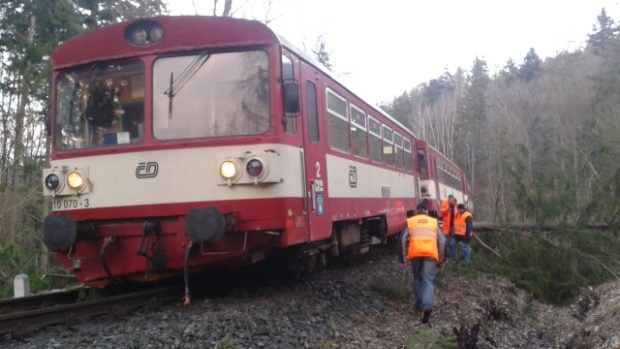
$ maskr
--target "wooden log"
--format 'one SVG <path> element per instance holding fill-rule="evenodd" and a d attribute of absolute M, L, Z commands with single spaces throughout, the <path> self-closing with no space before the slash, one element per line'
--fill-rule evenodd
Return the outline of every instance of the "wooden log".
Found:
<path fill-rule="evenodd" d="M 484 222 L 474 222 L 473 228 L 474 232 L 487 231 L 525 230 L 546 231 L 559 231 L 569 229 L 585 229 L 598 230 L 619 229 L 620 227 L 611 227 L 605 223 L 601 223 L 585 225 L 548 224 L 537 224 L 515 223 L 506 223 Z"/>

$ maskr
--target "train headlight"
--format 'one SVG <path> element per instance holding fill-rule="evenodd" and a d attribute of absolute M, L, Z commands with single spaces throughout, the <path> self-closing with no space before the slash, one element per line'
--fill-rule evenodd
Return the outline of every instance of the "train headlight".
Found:
<path fill-rule="evenodd" d="M 262 161 L 258 159 L 252 159 L 246 163 L 246 170 L 249 176 L 254 177 L 258 177 L 263 173 L 264 169 L 264 165 Z"/>
<path fill-rule="evenodd" d="M 149 33 L 149 37 L 151 41 L 152 42 L 156 42 L 160 40 L 163 37 L 164 33 L 163 28 L 162 28 L 158 26 L 154 26 L 150 29 Z"/>
<path fill-rule="evenodd" d="M 141 28 L 137 28 L 137 29 L 131 31 L 129 39 L 130 42 L 136 45 L 145 45 L 146 42 L 148 37 L 147 32 L 145 29 Z"/>
<path fill-rule="evenodd" d="M 164 34 L 164 29 L 160 26 L 152 22 L 148 21 L 143 21 L 134 24 L 127 29 L 125 33 L 125 38 L 127 42 L 133 45 L 138 46 L 144 46 L 153 44 L 159 41 L 163 38 Z"/>
<path fill-rule="evenodd" d="M 82 195 L 91 193 L 91 187 L 93 183 L 89 177 L 89 168 L 85 166 L 83 167 L 78 167 L 65 165 L 61 165 L 46 169 L 43 169 L 42 179 L 43 195 L 53 197 L 60 197 L 67 196 Z"/>
<path fill-rule="evenodd" d="M 427 187 L 425 186 L 421 186 L 420 190 L 422 194 L 426 194 L 428 191 Z"/>
<path fill-rule="evenodd" d="M 237 166 L 233 161 L 227 160 L 220 164 L 220 173 L 222 177 L 228 180 L 233 179 L 237 174 Z"/>
<path fill-rule="evenodd" d="M 45 179 L 45 186 L 48 190 L 52 191 L 56 191 L 59 187 L 61 182 L 60 183 L 60 179 L 58 175 L 54 173 L 50 173 Z"/>
<path fill-rule="evenodd" d="M 67 185 L 72 189 L 77 190 L 81 189 L 84 185 L 85 181 L 82 175 L 77 171 L 72 171 L 68 173 L 67 178 Z"/>

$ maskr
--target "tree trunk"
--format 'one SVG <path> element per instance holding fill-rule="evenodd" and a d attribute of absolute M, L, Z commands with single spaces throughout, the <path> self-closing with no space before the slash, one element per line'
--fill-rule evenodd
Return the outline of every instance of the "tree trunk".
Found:
<path fill-rule="evenodd" d="M 46 245 L 44 244 L 43 239 L 39 239 L 40 241 L 40 251 L 39 258 L 40 274 L 46 274 L 49 269 L 49 258 L 48 249 Z M 45 167 L 49 168 L 50 163 L 51 143 L 51 137 L 45 136 Z M 49 215 L 50 209 L 49 197 L 44 197 L 43 201 L 42 210 L 42 217 L 45 217 Z"/>
<path fill-rule="evenodd" d="M 24 123 L 27 106 L 29 102 L 29 93 L 28 85 L 30 78 L 31 63 L 27 61 L 26 66 L 18 83 L 19 99 L 18 97 L 18 107 L 15 116 L 15 131 L 13 143 L 13 162 L 11 178 L 11 186 L 15 195 L 19 195 L 18 193 L 22 188 L 24 153 L 25 149 L 23 141 L 24 129 Z M 17 206 L 13 206 L 8 215 L 9 223 L 8 227 L 10 236 L 15 236 L 21 228 L 22 224 L 21 216 L 22 208 Z M 30 46 L 33 44 L 36 19 L 32 12 L 29 18 L 29 25 L 27 39 L 27 45 Z"/>
<path fill-rule="evenodd" d="M 225 0 L 224 8 L 222 16 L 225 17 L 230 17 L 231 13 L 232 5 L 232 0 Z"/>
<path fill-rule="evenodd" d="M 29 102 L 29 92 L 28 86 L 30 75 L 31 65 L 29 61 L 27 61 L 26 66 L 23 72 L 23 76 L 19 84 L 19 103 L 15 118 L 15 128 L 14 149 L 13 166 L 12 185 L 15 190 L 21 187 L 21 179 L 23 170 L 24 144 L 23 146 L 24 123 L 26 108 Z M 36 22 L 36 17 L 31 12 L 29 19 L 29 25 L 27 39 L 27 46 L 32 46 L 34 39 L 35 26 Z"/>

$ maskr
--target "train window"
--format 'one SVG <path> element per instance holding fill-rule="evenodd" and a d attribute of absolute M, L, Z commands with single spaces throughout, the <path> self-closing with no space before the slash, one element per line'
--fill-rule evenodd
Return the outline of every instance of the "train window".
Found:
<path fill-rule="evenodd" d="M 366 131 L 366 114 L 360 109 L 353 105 L 350 106 L 351 116 L 351 127 L 352 149 L 354 154 L 361 157 L 368 158 L 368 139 Z"/>
<path fill-rule="evenodd" d="M 159 58 L 155 61 L 153 71 L 153 132 L 155 137 L 161 140 L 186 139 L 259 134 L 265 133 L 270 128 L 269 79 L 268 58 L 265 51 L 256 51 L 213 53 L 204 52 L 200 54 Z"/>
<path fill-rule="evenodd" d="M 440 164 L 438 167 L 438 178 L 440 183 L 445 185 L 446 183 L 447 185 L 448 180 L 446 172 L 443 166 L 443 164 Z"/>
<path fill-rule="evenodd" d="M 375 119 L 371 116 L 370 115 L 368 120 L 369 122 L 369 132 L 380 138 L 381 138 L 381 125 L 379 121 Z"/>
<path fill-rule="evenodd" d="M 385 125 L 384 124 L 382 129 L 383 135 L 383 157 L 386 163 L 390 165 L 395 165 L 395 161 L 393 141 L 393 133 L 392 129 Z"/>
<path fill-rule="evenodd" d="M 294 70 L 293 63 L 290 57 L 286 56 L 287 55 L 282 55 L 282 82 L 294 80 Z M 292 134 L 297 134 L 297 124 L 296 126 L 297 119 L 296 114 L 288 115 L 287 113 L 286 118 L 285 129 L 287 133 Z"/>
<path fill-rule="evenodd" d="M 413 168 L 413 156 L 411 152 L 411 143 L 408 138 L 403 138 L 404 162 L 404 168 L 408 170 L 412 170 Z"/>
<path fill-rule="evenodd" d="M 370 137 L 369 137 L 371 157 L 373 161 L 382 162 L 382 145 L 381 126 L 380 122 L 370 116 L 369 115 L 368 121 Z"/>
<path fill-rule="evenodd" d="M 86 67 L 62 72 L 56 80 L 55 119 L 55 145 L 58 150 L 67 150 L 135 143 L 139 142 L 142 138 L 144 129 L 144 87 L 145 71 L 144 64 L 136 59 L 112 63 L 96 63 Z"/>
<path fill-rule="evenodd" d="M 423 150 L 419 150 L 418 153 L 418 161 L 419 171 L 421 179 L 428 179 L 428 175 L 426 159 L 425 153 Z"/>
<path fill-rule="evenodd" d="M 320 139 L 319 127 L 318 120 L 318 114 L 317 99 L 316 88 L 313 82 L 307 80 L 306 85 L 306 109 L 308 128 L 309 138 L 312 143 L 318 143 Z"/>
<path fill-rule="evenodd" d="M 461 178 L 459 176 L 457 171 L 450 166 L 443 162 L 438 162 L 438 172 L 439 182 L 443 184 L 456 189 L 460 189 L 462 184 Z"/>
<path fill-rule="evenodd" d="M 402 137 L 399 133 L 394 133 L 394 146 L 395 164 L 397 167 L 402 168 L 404 167 L 403 158 L 402 141 Z"/>
<path fill-rule="evenodd" d="M 282 55 L 282 80 L 283 82 L 289 80 L 294 80 L 294 71 L 292 59 L 285 55 Z"/>
<path fill-rule="evenodd" d="M 329 128 L 329 135 L 330 145 L 332 149 L 348 152 L 350 147 L 349 140 L 349 123 L 347 109 L 347 104 L 346 100 L 330 90 L 326 90 L 327 97 L 327 101 L 326 105 L 327 109 Z"/>

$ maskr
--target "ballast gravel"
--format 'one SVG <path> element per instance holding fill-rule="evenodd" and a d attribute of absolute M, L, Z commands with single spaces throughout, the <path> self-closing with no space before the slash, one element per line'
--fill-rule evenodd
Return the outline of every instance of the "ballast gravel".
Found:
<path fill-rule="evenodd" d="M 118 315 L 109 315 L 83 320 L 78 323 L 53 326 L 22 338 L 15 338 L 8 334 L 0 338 L 0 348 L 85 348 L 92 349 L 143 348 L 209 348 L 218 349 L 307 348 L 371 348 L 384 349 L 433 347 L 433 343 L 456 343 L 455 330 L 480 325 L 477 341 L 477 348 L 552 348 L 579 344 L 581 326 L 587 314 L 580 319 L 575 316 L 576 306 L 559 308 L 539 303 L 505 279 L 489 275 L 466 278 L 460 275 L 457 266 L 447 265 L 438 277 L 434 312 L 430 324 L 422 324 L 413 309 L 410 268 L 398 263 L 391 247 L 380 246 L 360 260 L 350 261 L 291 281 L 268 277 L 261 281 L 256 275 L 243 282 L 227 281 L 226 292 L 196 299 L 188 309 L 180 302 Z M 617 293 L 620 284 L 606 286 L 612 294 Z M 605 340 L 611 341 L 620 339 L 610 335 Z M 619 321 L 620 312 L 615 312 L 615 321 Z"/>

